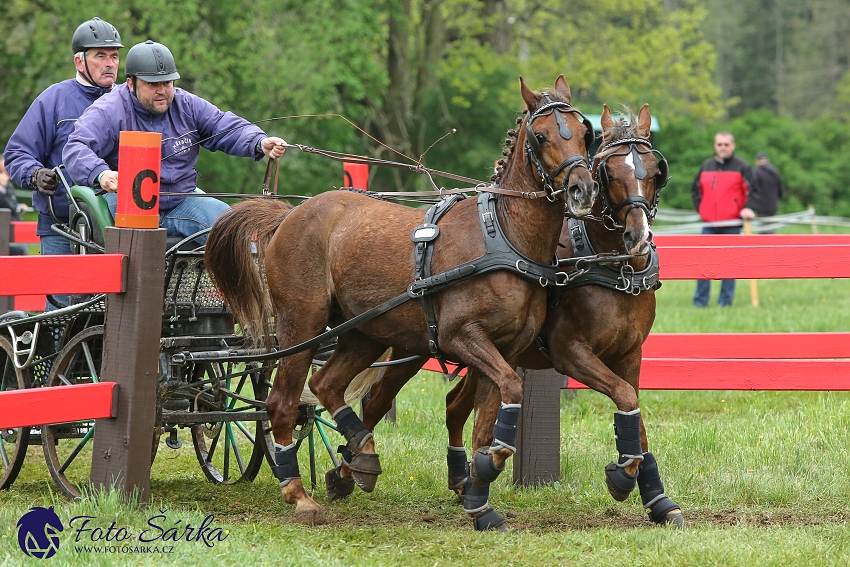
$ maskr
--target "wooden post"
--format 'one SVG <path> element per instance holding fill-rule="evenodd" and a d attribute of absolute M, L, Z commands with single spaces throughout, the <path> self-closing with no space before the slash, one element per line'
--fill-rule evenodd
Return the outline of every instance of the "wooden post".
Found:
<path fill-rule="evenodd" d="M 530 370 L 519 368 L 518 372 L 523 379 L 524 389 L 522 408 L 520 415 L 517 436 L 517 451 L 513 458 L 513 467 L 514 485 L 529 486 L 550 483 L 558 480 L 560 476 L 560 389 L 566 378 L 553 369 L 545 370 Z"/>
<path fill-rule="evenodd" d="M 148 502 L 150 495 L 150 472 L 157 389 L 159 341 L 161 332 L 166 233 L 164 229 L 144 230 L 109 227 L 106 231 L 106 253 L 124 253 L 127 257 L 125 293 L 108 295 L 101 379 L 120 384 L 117 418 L 96 421 L 92 468 L 90 479 L 95 488 L 116 488 L 126 495 L 137 489 L 140 502 Z"/>
<path fill-rule="evenodd" d="M 8 209 L 0 209 L 0 256 L 8 256 L 10 252 L 11 233 L 12 229 L 11 220 L 11 211 Z M 12 310 L 14 305 L 14 297 L 10 296 L 0 296 L 0 315 Z"/>
<path fill-rule="evenodd" d="M 751 303 L 753 307 L 759 307 L 759 301 L 757 284 L 757 280 L 753 279 L 750 279 L 750 287 Z M 751 221 L 746 218 L 743 222 L 744 233 L 748 235 L 752 235 L 752 228 Z"/>

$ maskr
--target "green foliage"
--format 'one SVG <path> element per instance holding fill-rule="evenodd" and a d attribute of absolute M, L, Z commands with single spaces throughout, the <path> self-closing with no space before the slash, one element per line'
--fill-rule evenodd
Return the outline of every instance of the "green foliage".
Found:
<path fill-rule="evenodd" d="M 658 147 L 669 159 L 672 179 L 663 193 L 661 205 L 665 207 L 692 209 L 690 187 L 701 163 L 713 154 L 713 136 L 719 130 L 728 130 L 734 134 L 736 141 L 736 153 L 752 164 L 755 153 L 766 152 L 782 176 L 786 191 L 780 204 L 780 213 L 799 211 L 812 204 L 820 215 L 850 216 L 850 166 L 846 161 L 834 157 L 850 151 L 850 134 L 843 123 L 827 116 L 809 121 L 801 121 L 780 116 L 763 109 L 748 112 L 728 122 L 719 122 L 703 125 L 692 119 L 683 119 L 667 124 L 657 137 Z"/>

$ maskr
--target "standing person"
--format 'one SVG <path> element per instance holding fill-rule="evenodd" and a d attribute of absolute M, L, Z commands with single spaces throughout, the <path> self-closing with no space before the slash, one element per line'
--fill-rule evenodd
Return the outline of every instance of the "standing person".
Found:
<path fill-rule="evenodd" d="M 18 203 L 15 195 L 14 188 L 10 182 L 10 178 L 5 168 L 3 155 L 0 155 L 0 209 L 9 209 L 11 212 L 11 219 L 14 221 L 21 221 L 20 213 L 29 209 L 24 205 Z M 10 244 L 10 255 L 28 255 L 26 247 L 20 245 Z"/>
<path fill-rule="evenodd" d="M 128 51 L 125 64 L 126 82 L 116 88 L 112 94 L 97 101 L 80 118 L 63 154 L 63 158 L 73 178 L 92 186 L 98 186 L 107 191 L 106 200 L 114 217 L 117 203 L 119 133 L 124 130 L 162 133 L 161 192 L 187 194 L 196 192 L 197 173 L 195 168 L 201 145 L 211 151 L 223 151 L 231 155 L 261 159 L 266 155 L 276 160 L 285 152 L 286 144 L 282 139 L 268 136 L 263 130 L 231 112 L 223 112 L 207 101 L 185 90 L 174 87 L 173 81 L 180 78 L 172 53 L 166 46 L 149 40 L 134 46 Z M 166 228 L 170 236 L 189 236 L 212 225 L 218 216 L 228 209 L 228 205 L 212 197 L 193 197 L 162 195 L 160 199 L 160 226 Z M 206 235 L 197 239 L 205 243 Z"/>
<path fill-rule="evenodd" d="M 758 187 L 758 192 L 751 196 L 750 203 L 755 214 L 760 217 L 767 217 L 775 215 L 778 209 L 778 203 L 782 196 L 783 190 L 783 184 L 779 172 L 770 162 L 768 155 L 762 152 L 755 155 L 755 166 L 752 171 Z"/>
<path fill-rule="evenodd" d="M 7 167 L 13 181 L 20 187 L 33 190 L 33 206 L 38 212 L 37 234 L 40 238 L 42 254 L 71 254 L 70 241 L 50 230 L 54 222 L 49 209 L 49 196 L 53 198 L 54 213 L 61 222 L 68 222 L 68 197 L 53 168 L 62 164 L 62 152 L 76 121 L 88 106 L 112 89 L 118 73 L 119 57 L 118 49 L 123 47 L 119 33 L 111 24 L 96 17 L 79 25 L 72 36 L 72 54 L 77 76 L 50 86 L 36 98 L 13 133 L 4 151 Z"/>
<path fill-rule="evenodd" d="M 726 131 L 716 133 L 714 144 L 715 155 L 704 161 L 692 184 L 692 200 L 703 222 L 728 221 L 736 221 L 753 218 L 754 214 L 748 203 L 748 195 L 750 191 L 757 192 L 757 186 L 749 164 L 743 159 L 734 155 L 735 145 L 734 135 Z M 693 304 L 698 307 L 704 307 L 708 305 L 710 293 L 710 280 L 698 280 Z M 721 307 L 727 307 L 732 304 L 735 292 L 735 280 L 723 280 L 718 302 Z M 704 226 L 702 234 L 739 234 L 742 226 L 737 223 L 731 226 Z"/>

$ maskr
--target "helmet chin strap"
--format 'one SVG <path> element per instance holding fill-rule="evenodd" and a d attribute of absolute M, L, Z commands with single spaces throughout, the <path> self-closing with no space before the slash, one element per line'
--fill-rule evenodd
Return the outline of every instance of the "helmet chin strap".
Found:
<path fill-rule="evenodd" d="M 106 87 L 96 82 L 91 75 L 91 73 L 88 65 L 87 56 L 88 49 L 85 49 L 82 53 L 82 58 L 84 63 L 85 69 L 85 73 L 79 73 L 82 78 L 92 86 L 95 87 L 105 89 L 112 88 L 110 87 Z"/>

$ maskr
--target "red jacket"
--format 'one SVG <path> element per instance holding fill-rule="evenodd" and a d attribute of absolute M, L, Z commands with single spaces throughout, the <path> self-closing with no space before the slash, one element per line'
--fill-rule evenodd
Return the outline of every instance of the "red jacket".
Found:
<path fill-rule="evenodd" d="M 750 189 L 756 186 L 750 167 L 745 160 L 733 155 L 729 160 L 720 161 L 713 157 L 704 161 L 692 185 L 692 197 L 694 205 L 704 222 L 740 219 L 740 211 L 747 206 L 748 196 Z"/>

